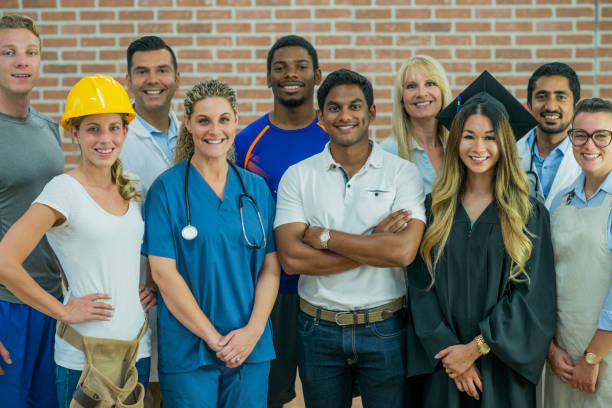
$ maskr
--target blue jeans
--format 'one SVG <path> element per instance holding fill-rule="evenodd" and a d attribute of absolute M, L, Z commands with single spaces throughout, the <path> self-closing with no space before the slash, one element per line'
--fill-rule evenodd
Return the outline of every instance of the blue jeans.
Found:
<path fill-rule="evenodd" d="M 58 398 L 59 408 L 69 408 L 72 397 L 77 385 L 82 372 L 81 370 L 73 370 L 57 365 L 56 366 L 56 385 Z M 138 372 L 138 380 L 144 387 L 146 392 L 149 380 L 150 364 L 151 360 L 148 356 L 147 358 L 142 358 L 136 362 L 136 368 Z"/>
<path fill-rule="evenodd" d="M 403 408 L 405 401 L 405 349 L 406 341 L 404 320 L 397 314 L 391 318 L 381 322 L 358 325 L 340 326 L 334 323 L 318 320 L 300 311 L 298 319 L 298 365 L 307 408 L 341 408 L 350 407 L 352 397 L 351 386 L 355 378 L 358 382 L 364 407 Z"/>

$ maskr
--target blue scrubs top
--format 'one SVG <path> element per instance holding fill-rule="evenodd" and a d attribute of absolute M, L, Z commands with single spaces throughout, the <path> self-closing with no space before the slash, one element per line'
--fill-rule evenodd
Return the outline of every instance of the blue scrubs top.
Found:
<path fill-rule="evenodd" d="M 161 174 L 150 187 L 144 207 L 145 231 L 141 253 L 175 259 L 178 270 L 193 294 L 201 309 L 220 333 L 224 335 L 247 324 L 253 308 L 255 288 L 259 271 L 267 253 L 276 251 L 273 230 L 275 205 L 268 187 L 262 178 L 239 168 L 248 193 L 254 197 L 258 205 L 266 235 L 267 244 L 264 249 L 249 248 L 244 238 L 238 204 L 240 195 L 243 191 L 235 171 L 229 167 L 223 202 L 216 194 L 196 169 L 191 164 L 189 171 L 189 198 L 191 210 L 191 222 L 198 230 L 198 236 L 193 240 L 189 241 L 182 238 L 181 231 L 187 223 L 184 188 L 186 160 Z M 183 326 L 170 312 L 162 297 L 158 295 L 158 335 L 159 371 L 163 373 L 190 372 L 204 365 L 222 364 L 206 343 Z M 246 363 L 268 362 L 275 357 L 271 333 L 270 321 Z M 246 202 L 243 209 L 245 228 L 250 242 L 260 244 L 264 243 L 256 211 Z"/>

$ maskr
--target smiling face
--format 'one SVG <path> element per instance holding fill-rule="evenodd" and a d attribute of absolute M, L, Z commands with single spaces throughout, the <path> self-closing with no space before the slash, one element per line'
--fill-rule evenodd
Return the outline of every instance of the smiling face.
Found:
<path fill-rule="evenodd" d="M 586 144 L 579 146 L 572 145 L 574 156 L 577 162 L 583 169 L 587 175 L 599 178 L 606 177 L 612 169 L 612 143 L 604 147 L 600 147 L 594 144 L 592 138 L 588 138 Z M 612 114 L 605 112 L 592 113 L 584 112 L 577 115 L 573 122 L 572 129 L 581 129 L 591 134 L 597 130 L 607 130 L 612 131 Z"/>
<path fill-rule="evenodd" d="M 40 74 L 40 44 L 38 38 L 31 32 L 27 29 L 23 28 L 17 29 L 0 29 L 0 93 L 9 99 L 15 96 L 28 95 L 32 90 Z"/>
<path fill-rule="evenodd" d="M 287 107 L 298 107 L 308 101 L 312 101 L 314 93 L 314 86 L 319 84 L 321 79 L 321 74 L 320 69 L 315 70 L 313 66 L 312 60 L 307 50 L 298 46 L 288 46 L 277 49 L 274 53 L 271 63 L 270 71 L 267 76 L 268 86 L 272 88 L 273 93 L 275 100 Z"/>
<path fill-rule="evenodd" d="M 227 100 L 222 97 L 207 97 L 200 100 L 194 104 L 191 116 L 185 119 L 185 125 L 191 134 L 194 142 L 194 156 L 200 159 L 207 160 L 225 159 L 227 153 L 233 144 L 236 132 L 236 128 L 238 123 L 238 117 Z"/>
<path fill-rule="evenodd" d="M 101 168 L 110 167 L 117 159 L 126 136 L 128 127 L 124 122 L 122 115 L 117 113 L 105 113 L 85 116 L 79 125 L 70 127 L 71 136 L 75 142 L 80 146 L 83 165 L 91 165 Z"/>
<path fill-rule="evenodd" d="M 560 134 L 564 135 L 570 125 L 574 110 L 574 98 L 569 86 L 569 81 L 566 77 L 559 75 L 553 75 L 549 76 L 542 76 L 536 81 L 529 106 L 532 114 L 539 123 L 538 128 L 545 133 L 553 135 Z"/>
<path fill-rule="evenodd" d="M 164 49 L 149 51 L 138 51 L 133 54 L 132 61 L 131 71 L 127 77 L 128 85 L 134 97 L 135 110 L 139 113 L 146 112 L 157 112 L 161 111 L 165 112 L 169 110 L 172 99 L 178 87 L 180 76 L 174 69 L 170 52 Z"/>
<path fill-rule="evenodd" d="M 338 85 L 331 88 L 325 99 L 323 111 L 319 111 L 319 118 L 326 129 L 329 135 L 331 142 L 337 145 L 348 147 L 361 142 L 367 142 L 369 125 L 372 120 L 374 120 L 376 113 L 375 106 L 368 107 L 365 96 L 361 88 L 357 85 Z"/>
<path fill-rule="evenodd" d="M 461 160 L 466 166 L 468 175 L 480 175 L 489 173 L 493 174 L 497 163 L 500 157 L 499 149 L 494 128 L 491 121 L 488 117 L 481 114 L 473 114 L 466 119 L 459 144 L 459 155 Z"/>
<path fill-rule="evenodd" d="M 425 75 L 418 69 L 409 69 L 406 72 L 402 94 L 402 104 L 407 115 L 412 119 L 427 119 L 433 117 L 439 113 L 442 107 L 442 94 L 440 89 L 433 80 Z"/>

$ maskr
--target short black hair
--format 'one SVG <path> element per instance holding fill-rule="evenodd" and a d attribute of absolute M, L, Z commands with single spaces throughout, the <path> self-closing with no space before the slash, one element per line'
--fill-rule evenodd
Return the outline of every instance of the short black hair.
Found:
<path fill-rule="evenodd" d="M 134 53 L 140 51 L 152 51 L 164 49 L 168 50 L 171 56 L 173 68 L 174 68 L 175 74 L 178 72 L 177 62 L 175 54 L 171 47 L 166 44 L 160 37 L 151 35 L 152 36 L 144 36 L 134 41 L 128 46 L 127 51 L 127 65 L 128 75 L 132 76 L 131 75 L 132 59 Z"/>
<path fill-rule="evenodd" d="M 317 93 L 317 99 L 320 111 L 323 111 L 326 97 L 331 89 L 336 86 L 343 85 L 358 85 L 362 90 L 366 99 L 367 104 L 369 109 L 373 105 L 374 101 L 373 94 L 373 88 L 371 82 L 365 77 L 356 72 L 343 68 L 330 73 L 319 87 Z"/>
<path fill-rule="evenodd" d="M 567 64 L 559 62 L 551 62 L 553 63 L 548 63 L 541 66 L 533 73 L 528 82 L 527 99 L 528 104 L 531 105 L 532 101 L 532 94 L 534 90 L 536 81 L 543 76 L 548 76 L 559 75 L 568 79 L 570 89 L 573 95 L 573 103 L 576 104 L 580 98 L 580 83 L 576 72 Z"/>
<path fill-rule="evenodd" d="M 302 37 L 295 35 L 289 35 L 283 37 L 278 40 L 274 44 L 270 49 L 267 56 L 267 73 L 269 74 L 271 71 L 271 67 L 274 54 L 278 49 L 286 47 L 295 46 L 303 48 L 307 51 L 310 56 L 312 60 L 313 68 L 315 70 L 319 69 L 318 55 L 315 49 L 312 44 Z"/>
<path fill-rule="evenodd" d="M 576 107 L 572 121 L 581 113 L 605 113 L 612 114 L 612 103 L 606 100 L 599 98 L 591 98 L 589 99 L 585 99 L 579 102 Z"/>

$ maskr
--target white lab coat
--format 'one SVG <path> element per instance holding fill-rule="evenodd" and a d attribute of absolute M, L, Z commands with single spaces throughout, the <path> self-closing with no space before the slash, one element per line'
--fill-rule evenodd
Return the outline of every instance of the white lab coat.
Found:
<path fill-rule="evenodd" d="M 570 145 L 565 153 L 554 179 L 550 190 L 546 200 L 543 199 L 542 183 L 538 180 L 538 189 L 537 193 L 534 192 L 533 177 L 529 177 L 530 183 L 530 196 L 536 195 L 539 200 L 544 203 L 547 209 L 549 209 L 555 196 L 566 187 L 572 184 L 581 172 L 581 169 L 575 159 Z M 526 173 L 530 170 L 531 156 L 531 146 L 527 141 L 530 134 L 536 130 L 534 128 L 519 140 L 516 145 L 519 157 L 523 169 Z M 535 177 L 538 177 L 535 162 L 531 171 L 535 172 Z"/>

